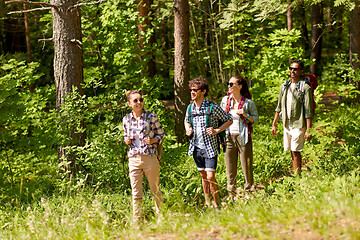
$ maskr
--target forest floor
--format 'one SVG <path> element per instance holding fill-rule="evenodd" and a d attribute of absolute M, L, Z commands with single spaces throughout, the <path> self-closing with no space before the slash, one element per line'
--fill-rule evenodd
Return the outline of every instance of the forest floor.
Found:
<path fill-rule="evenodd" d="M 327 109 L 331 110 L 337 107 L 337 105 L 333 103 L 339 103 L 340 98 L 337 94 L 337 92 L 327 92 L 329 93 L 325 93 L 322 97 L 322 99 L 320 103 L 325 105 L 325 109 Z"/>

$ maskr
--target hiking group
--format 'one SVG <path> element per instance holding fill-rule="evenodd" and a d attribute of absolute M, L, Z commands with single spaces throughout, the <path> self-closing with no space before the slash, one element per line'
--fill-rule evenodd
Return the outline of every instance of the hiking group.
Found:
<path fill-rule="evenodd" d="M 189 82 L 189 90 L 192 102 L 188 105 L 184 121 L 186 135 L 190 137 L 188 155 L 193 157 L 196 166 L 201 176 L 202 184 L 205 200 L 205 207 L 216 208 L 220 206 L 219 187 L 215 176 L 216 172 L 218 157 L 221 145 L 225 153 L 225 160 L 227 176 L 227 189 L 229 193 L 228 200 L 233 200 L 237 198 L 239 191 L 237 187 L 237 169 L 239 156 L 245 181 L 244 186 L 245 196 L 254 189 L 253 168 L 252 125 L 259 122 L 259 117 L 256 106 L 248 87 L 247 79 L 241 76 L 233 76 L 227 84 L 229 92 L 222 99 L 220 106 L 213 102 L 206 99 L 209 90 L 209 86 L 205 78 L 195 78 Z M 127 91 L 128 105 L 132 108 L 131 112 L 123 118 L 124 138 L 126 144 L 130 146 L 128 153 L 129 161 L 129 172 L 132 192 L 133 210 L 133 216 L 135 223 L 142 218 L 142 181 L 144 173 L 148 181 L 151 193 L 155 201 L 155 211 L 159 214 L 163 199 L 159 184 L 161 142 L 164 136 L 164 132 L 157 115 L 145 110 L 142 95 L 139 91 Z M 301 153 L 303 149 L 305 140 L 310 140 L 311 136 L 308 131 L 311 127 L 314 112 L 313 91 L 317 85 L 315 76 L 303 75 L 304 63 L 298 60 L 292 62 L 290 68 L 290 78 L 281 86 L 278 101 L 272 126 L 271 133 L 276 136 L 276 124 L 282 117 L 284 150 L 291 151 L 294 173 L 299 174 L 301 170 Z"/>

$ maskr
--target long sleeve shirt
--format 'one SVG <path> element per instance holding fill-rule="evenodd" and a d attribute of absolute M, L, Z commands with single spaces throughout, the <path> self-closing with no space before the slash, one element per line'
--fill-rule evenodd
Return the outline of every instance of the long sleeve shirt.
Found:
<path fill-rule="evenodd" d="M 259 117 L 255 103 L 255 102 L 250 99 L 246 98 L 243 107 L 244 111 L 248 114 L 253 117 L 254 124 L 257 124 L 259 121 Z M 239 133 L 240 137 L 241 145 L 244 146 L 248 143 L 249 139 L 249 133 L 248 128 L 242 119 L 240 118 L 238 122 L 239 124 Z M 221 105 L 222 109 L 226 109 L 227 102 L 228 96 L 226 96 L 222 98 Z M 234 101 L 232 95 L 230 97 L 230 110 L 233 105 L 234 105 Z M 248 120 L 244 120 L 249 123 L 251 122 Z M 226 129 L 228 135 L 229 133 L 228 128 L 227 130 Z"/>
<path fill-rule="evenodd" d="M 147 111 L 145 109 L 140 117 L 139 121 L 138 123 L 135 117 L 134 117 L 132 112 L 124 117 L 123 120 L 124 137 L 129 137 L 132 141 L 130 148 L 128 152 L 128 157 L 131 157 L 137 154 L 143 155 L 148 154 L 152 156 L 155 152 L 157 143 L 158 145 L 165 135 L 164 131 L 162 127 L 156 114 L 150 113 L 149 121 L 145 121 Z M 158 142 L 149 145 L 145 143 L 145 138 L 150 136 L 150 139 L 154 138 L 158 139 Z M 137 133 L 140 141 L 139 147 L 134 144 L 134 142 Z M 140 128 L 140 132 L 136 131 L 136 127 Z"/>
<path fill-rule="evenodd" d="M 295 87 L 291 95 L 292 97 L 291 102 L 291 106 L 287 106 L 287 99 L 290 82 L 289 80 L 284 83 L 281 87 L 277 106 L 275 111 L 280 113 L 281 112 L 283 124 L 285 126 L 287 117 L 289 119 L 290 125 L 288 126 L 300 129 L 306 127 L 306 119 L 313 118 L 313 102 L 311 88 L 302 78 L 295 83 Z M 286 113 L 288 107 L 290 114 L 288 117 Z"/>

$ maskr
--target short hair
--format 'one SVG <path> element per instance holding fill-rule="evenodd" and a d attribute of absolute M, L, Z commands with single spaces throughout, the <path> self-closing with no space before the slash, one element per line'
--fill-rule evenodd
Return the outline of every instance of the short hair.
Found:
<path fill-rule="evenodd" d="M 291 62 L 291 64 L 296 63 L 300 66 L 301 70 L 305 69 L 304 68 L 304 64 L 303 61 L 299 60 L 295 60 Z"/>
<path fill-rule="evenodd" d="M 209 91 L 209 86 L 205 78 L 201 77 L 197 77 L 199 78 L 196 78 L 190 81 L 188 85 L 189 87 L 190 88 L 195 85 L 197 85 L 202 91 L 205 90 L 206 90 L 205 96 L 207 96 L 207 95 Z"/>
<path fill-rule="evenodd" d="M 136 90 L 128 90 L 126 93 L 127 100 L 130 101 L 130 97 L 132 94 L 136 94 L 136 93 L 141 95 L 142 97 L 142 93 L 140 91 Z"/>

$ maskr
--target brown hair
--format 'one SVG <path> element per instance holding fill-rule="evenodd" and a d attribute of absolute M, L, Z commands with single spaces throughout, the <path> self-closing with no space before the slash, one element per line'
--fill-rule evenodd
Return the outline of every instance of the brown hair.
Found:
<path fill-rule="evenodd" d="M 188 85 L 189 87 L 190 88 L 195 85 L 197 85 L 202 91 L 205 90 L 206 90 L 205 96 L 207 96 L 207 95 L 209 91 L 209 86 L 205 78 L 201 77 L 197 77 L 199 78 L 196 78 L 190 81 Z"/>
<path fill-rule="evenodd" d="M 132 94 L 136 94 L 136 93 L 141 95 L 142 97 L 142 93 L 140 91 L 136 90 L 128 90 L 126 93 L 127 100 L 130 101 L 130 97 Z"/>
<path fill-rule="evenodd" d="M 240 75 L 234 75 L 236 76 L 231 77 L 235 79 L 238 85 L 242 85 L 242 87 L 240 91 L 240 94 L 245 97 L 250 99 L 252 98 L 252 94 L 250 93 L 248 85 L 247 80 L 246 78 Z"/>

